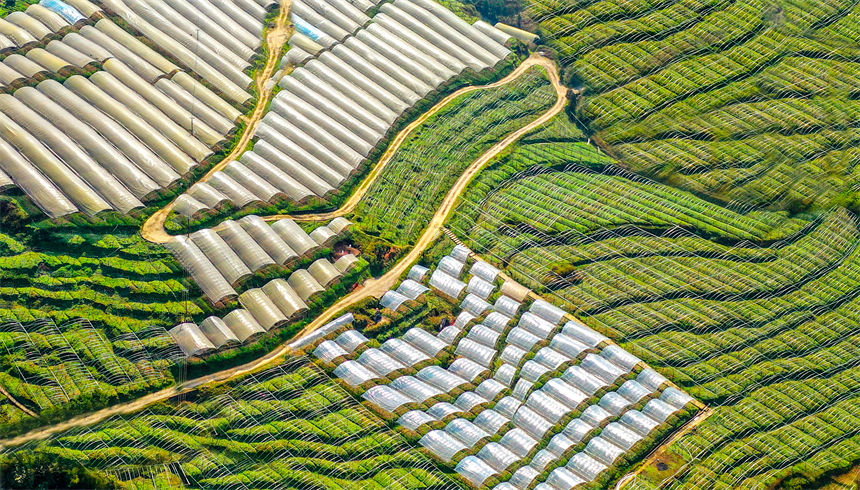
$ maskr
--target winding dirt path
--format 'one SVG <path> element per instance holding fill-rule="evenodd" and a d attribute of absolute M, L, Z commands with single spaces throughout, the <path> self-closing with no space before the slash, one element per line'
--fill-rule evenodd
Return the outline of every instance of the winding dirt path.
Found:
<path fill-rule="evenodd" d="M 396 284 L 402 274 L 412 266 L 444 230 L 443 226 L 461 195 L 471 181 L 484 166 L 513 143 L 565 109 L 567 90 L 561 83 L 558 71 L 553 61 L 538 54 L 533 54 L 508 76 L 490 85 L 464 88 L 445 98 L 401 132 L 367 179 L 351 198 L 338 211 L 294 218 L 309 220 L 322 220 L 348 213 L 358 203 L 410 133 L 421 123 L 457 96 L 479 89 L 496 87 L 515 80 L 533 66 L 544 66 L 556 92 L 556 102 L 550 109 L 530 123 L 505 137 L 469 165 L 448 192 L 422 234 L 406 256 L 400 259 L 394 267 L 380 277 L 366 280 L 361 287 L 346 295 L 318 316 L 287 343 L 259 358 L 246 364 L 193 379 L 134 400 L 75 417 L 60 423 L 39 428 L 13 438 L 0 440 L 0 450 L 33 441 L 44 439 L 72 428 L 92 425 L 115 415 L 135 412 L 149 405 L 196 389 L 207 384 L 224 382 L 262 368 L 293 352 L 289 344 L 302 339 L 341 314 L 344 310 L 369 297 L 379 297 Z M 160 237 L 159 233 L 166 235 L 162 226 L 156 227 L 148 239 Z"/>
<path fill-rule="evenodd" d="M 281 0 L 280 11 L 273 27 L 267 31 L 266 43 L 268 54 L 264 68 L 257 74 L 256 86 L 258 97 L 254 112 L 247 119 L 246 128 L 232 151 L 220 162 L 211 168 L 198 182 L 208 181 L 214 173 L 222 169 L 235 160 L 243 153 L 254 136 L 260 121 L 267 112 L 268 104 L 272 96 L 274 86 L 267 87 L 267 83 L 273 76 L 280 60 L 283 48 L 293 33 L 293 27 L 289 19 L 292 4 L 292 0 Z M 144 239 L 156 243 L 164 243 L 170 240 L 170 236 L 164 228 L 164 223 L 175 205 L 176 199 L 151 215 L 141 228 L 141 234 Z"/>

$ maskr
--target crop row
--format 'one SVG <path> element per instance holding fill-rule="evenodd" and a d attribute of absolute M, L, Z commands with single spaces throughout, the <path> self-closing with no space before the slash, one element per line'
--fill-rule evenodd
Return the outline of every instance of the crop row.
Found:
<path fill-rule="evenodd" d="M 680 488 L 741 488 L 787 476 L 810 483 L 828 473 L 848 470 L 858 459 L 850 444 L 857 431 L 835 423 L 829 432 L 811 432 L 792 447 L 794 427 L 818 427 L 797 422 L 824 412 L 857 408 L 839 404 L 857 392 L 856 369 L 860 292 L 860 233 L 853 212 L 838 208 L 814 220 L 785 221 L 781 213 L 753 212 L 737 216 L 762 219 L 780 240 L 725 241 L 726 234 L 692 234 L 672 229 L 674 222 L 654 220 L 678 204 L 686 213 L 695 209 L 689 202 L 674 200 L 632 207 L 628 185 L 662 187 L 643 180 L 631 181 L 616 175 L 595 174 L 584 165 L 562 171 L 573 143 L 523 145 L 479 175 L 453 220 L 452 227 L 468 245 L 525 284 L 542 289 L 561 305 L 581 305 L 580 318 L 589 326 L 623 342 L 624 347 L 715 408 L 716 413 L 671 449 L 687 467 L 673 484 Z M 714 205 L 716 212 L 699 219 L 713 227 L 726 229 L 727 209 Z M 602 194 L 603 204 L 598 209 L 582 198 Z M 823 469 L 801 474 L 817 455 Z M 611 209 L 615 220 L 596 221 L 607 214 Z M 611 181 L 600 185 L 594 176 Z"/>
<path fill-rule="evenodd" d="M 358 208 L 355 220 L 366 232 L 397 243 L 407 243 L 418 236 L 452 183 L 458 178 L 463 169 L 482 153 L 508 134 L 527 124 L 552 106 L 555 93 L 543 67 L 535 67 L 516 81 L 497 88 L 481 90 L 464 95 L 424 122 L 413 132 L 388 164 L 380 179 L 374 183 Z"/>
<path fill-rule="evenodd" d="M 85 318 L 107 328 L 113 335 L 157 325 L 171 326 L 187 312 L 193 315 L 203 313 L 191 294 L 186 302 L 186 293 L 190 288 L 183 278 L 180 266 L 166 250 L 143 241 L 139 236 L 128 234 L 105 235 L 91 234 L 71 234 L 62 229 L 35 236 L 25 241 L 8 235 L 2 235 L 3 244 L 0 248 L 0 318 L 26 322 L 48 317 L 59 323 L 76 318 Z"/>
<path fill-rule="evenodd" d="M 772 261 L 751 263 L 715 258 L 657 256 L 615 259 L 577 267 L 578 281 L 557 293 L 584 312 L 614 304 L 618 301 L 629 302 L 658 300 L 666 297 L 705 296 L 716 299 L 722 299 L 783 291 L 787 288 L 795 288 L 838 264 L 855 249 L 860 235 L 845 212 L 831 220 L 796 242 L 779 250 L 779 257 Z M 854 229 L 855 233 L 846 232 L 840 227 L 846 225 Z"/>
<path fill-rule="evenodd" d="M 7 322 L 0 325 L 0 375 L 4 389 L 18 404 L 22 404 L 44 422 L 54 420 L 69 413 L 98 407 L 110 402 L 129 398 L 170 383 L 173 379 L 168 370 L 171 360 L 152 355 L 156 352 L 131 333 L 122 346 L 115 345 L 87 321 L 70 322 L 59 327 L 49 320 L 23 325 L 16 322 Z M 7 431 L 17 430 L 19 426 L 40 422 L 27 417 L 2 419 L 2 424 Z"/>
<path fill-rule="evenodd" d="M 223 487 L 237 485 L 256 487 L 302 486 L 406 489 L 411 488 L 443 487 L 451 481 L 427 459 L 330 379 L 318 368 L 298 358 L 285 365 L 254 374 L 218 392 L 203 393 L 192 402 L 161 404 L 137 414 L 113 418 L 94 427 L 70 431 L 52 440 L 8 457 L 48 454 L 67 465 L 82 464 L 91 470 L 116 478 L 124 485 L 146 484 L 153 466 L 159 466 L 160 480 L 191 488 Z M 165 459 L 173 463 L 165 469 L 158 464 Z"/>
<path fill-rule="evenodd" d="M 761 22 L 743 16 L 751 10 L 759 11 L 748 2 L 731 3 L 724 0 L 689 0 L 673 3 L 665 8 L 652 11 L 638 18 L 608 21 L 575 31 L 548 32 L 549 37 L 553 38 L 551 45 L 557 48 L 565 62 L 579 57 L 585 67 L 589 64 L 587 53 L 613 43 L 606 53 L 611 57 L 618 51 L 623 51 L 617 55 L 623 58 L 632 50 L 644 55 L 640 67 L 647 63 L 652 66 L 656 62 L 664 64 L 683 55 L 699 51 L 711 45 L 728 41 L 747 34 Z M 580 62 L 574 62 L 574 70 L 579 68 Z M 547 31 L 547 23 L 542 26 L 543 32 Z M 631 49 L 633 43 L 638 45 Z"/>

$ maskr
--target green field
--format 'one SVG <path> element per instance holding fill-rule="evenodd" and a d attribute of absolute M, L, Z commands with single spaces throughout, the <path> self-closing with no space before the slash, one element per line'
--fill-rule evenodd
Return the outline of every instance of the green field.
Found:
<path fill-rule="evenodd" d="M 852 0 L 817 1 L 699 0 L 668 2 L 608 0 L 558 3 L 532 0 L 528 12 L 540 22 L 541 32 L 566 65 L 568 79 L 585 88 L 584 96 L 577 101 L 576 114 L 588 126 L 590 135 L 626 167 L 679 187 L 728 202 L 777 210 L 827 209 L 835 205 L 856 206 L 858 142 L 857 122 L 860 115 L 857 99 L 860 45 L 860 7 Z"/>
<path fill-rule="evenodd" d="M 108 340 L 103 331 L 95 328 L 85 320 L 72 321 L 58 326 L 49 320 L 24 324 L 0 320 L 0 384 L 4 391 L 0 400 L 0 431 L 7 436 L 29 427 L 63 420 L 75 414 L 137 397 L 173 383 L 174 379 L 170 369 L 176 362 L 184 357 L 164 329 L 148 329 L 137 334 L 129 333 Z"/>
<path fill-rule="evenodd" d="M 669 450 L 677 464 L 664 471 L 644 471 L 635 487 L 650 488 L 689 462 L 672 488 L 750 488 L 782 481 L 788 488 L 800 488 L 850 470 L 860 459 L 855 417 L 860 402 L 856 363 L 860 355 L 860 334 L 857 272 L 860 265 L 860 229 L 854 213 L 842 207 L 815 215 L 768 211 L 739 212 L 666 185 L 647 180 L 619 169 L 619 165 L 571 132 L 569 142 L 523 143 L 497 160 L 474 181 L 448 226 L 476 251 L 501 266 L 516 279 L 575 312 L 586 323 L 609 336 L 686 389 L 692 395 L 715 408 L 715 414 Z"/>
<path fill-rule="evenodd" d="M 381 177 L 375 182 L 357 208 L 354 220 L 363 232 L 398 245 L 405 245 L 413 242 L 420 234 L 450 188 L 465 168 L 505 136 L 528 124 L 550 108 L 555 101 L 555 92 L 543 67 L 534 67 L 516 80 L 500 87 L 475 91 L 461 96 L 423 123 L 413 132 L 391 160 Z"/>
<path fill-rule="evenodd" d="M 202 315 L 206 306 L 202 301 L 195 302 L 194 287 L 186 282 L 184 273 L 169 251 L 161 246 L 148 243 L 134 232 L 96 233 L 66 227 L 43 230 L 22 231 L 14 235 L 0 233 L 0 319 L 10 319 L 25 322 L 46 318 L 61 322 L 77 318 L 84 318 L 105 327 L 111 335 L 135 331 L 154 325 L 171 327 L 185 315 Z"/>
<path fill-rule="evenodd" d="M 67 432 L 56 438 L 4 456 L 2 462 L 4 487 L 18 475 L 17 461 L 27 461 L 37 470 L 46 461 L 59 466 L 46 469 L 47 477 L 61 480 L 82 465 L 90 481 L 106 482 L 121 488 L 368 488 L 387 489 L 456 488 L 456 484 L 427 458 L 306 359 L 297 358 L 284 365 L 256 373 L 236 382 L 197 394 L 190 401 L 161 403 L 136 414 L 114 417 L 93 427 Z"/>

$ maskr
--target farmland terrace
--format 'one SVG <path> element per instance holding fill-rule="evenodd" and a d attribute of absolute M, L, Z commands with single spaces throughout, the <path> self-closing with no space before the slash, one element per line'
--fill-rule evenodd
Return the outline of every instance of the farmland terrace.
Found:
<path fill-rule="evenodd" d="M 3 488 L 497 488 L 839 488 L 855 478 L 860 457 L 860 319 L 857 300 L 860 228 L 856 172 L 858 5 L 856 1 L 758 0 L 526 0 L 510 18 L 539 35 L 479 20 L 499 16 L 491 5 L 425 0 L 280 0 L 43 0 L 8 2 L 0 11 L 0 473 Z"/>

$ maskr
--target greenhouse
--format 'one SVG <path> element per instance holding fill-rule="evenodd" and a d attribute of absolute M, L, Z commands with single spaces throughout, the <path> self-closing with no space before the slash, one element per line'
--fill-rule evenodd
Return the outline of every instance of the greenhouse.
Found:
<path fill-rule="evenodd" d="M 199 230 L 187 236 L 174 236 L 165 246 L 171 250 L 185 269 L 213 303 L 218 303 L 237 293 L 234 288 L 254 273 L 277 265 L 284 266 L 294 262 L 302 255 L 306 256 L 320 249 L 321 245 L 292 220 L 287 218 L 275 221 L 271 226 L 258 216 L 248 215 L 237 221 L 227 220 L 216 228 Z M 343 276 L 358 259 L 354 256 L 342 260 L 340 269 L 325 258 L 319 258 L 306 269 L 296 270 L 287 280 L 290 287 L 299 295 L 299 301 L 289 298 L 292 293 L 284 292 L 282 299 L 292 304 L 285 312 L 290 316 L 307 307 L 304 303 Z M 334 226 L 342 231 L 348 229 L 348 224 L 340 222 Z M 324 226 L 327 230 L 326 236 L 337 236 L 335 232 Z M 277 288 L 282 280 L 269 288 Z"/>
<path fill-rule="evenodd" d="M 572 319 L 561 325 L 568 314 L 543 300 L 531 301 L 522 313 L 523 302 L 503 295 L 492 305 L 471 293 L 460 305 L 456 321 L 437 334 L 411 327 L 402 337 L 386 340 L 379 349 L 369 348 L 356 357 L 351 349 L 335 349 L 335 341 L 318 347 L 318 358 L 339 365 L 333 372 L 351 386 L 365 388 L 364 399 L 383 410 L 399 414 L 398 423 L 406 429 L 423 435 L 418 442 L 442 461 L 456 463 L 456 471 L 476 485 L 521 463 L 510 481 L 527 484 L 551 465 L 557 466 L 542 485 L 590 482 L 666 423 L 671 416 L 689 407 L 693 398 L 669 384 L 665 378 L 638 359 L 593 330 Z M 441 294 L 447 295 L 438 285 L 439 275 L 466 285 L 452 275 L 468 269 L 466 280 L 472 283 L 477 278 L 495 290 L 497 286 L 476 275 L 481 269 L 455 258 L 472 259 L 464 247 L 443 258 L 434 270 L 419 270 L 403 283 L 415 291 L 425 279 Z M 437 365 L 425 366 L 413 375 L 401 375 L 447 352 L 455 357 L 447 368 Z M 383 296 L 383 306 L 398 293 L 393 289 Z M 571 456 L 572 447 L 580 445 L 582 451 Z M 361 334 L 349 329 L 340 336 Z M 473 419 L 457 418 L 467 413 L 475 415 Z M 499 290 L 519 292 L 519 288 L 503 288 Z M 443 396 L 455 397 L 453 402 L 444 401 Z M 542 440 L 548 444 L 536 450 Z"/>
<path fill-rule="evenodd" d="M 372 19 L 363 13 L 376 6 L 370 2 L 297 2 L 292 3 L 291 18 L 298 32 L 290 39 L 291 48 L 280 64 L 292 63 L 299 66 L 278 83 L 283 90 L 272 99 L 271 109 L 257 128 L 255 146 L 217 174 L 228 173 L 235 179 L 241 175 L 243 182 L 230 182 L 232 194 L 225 192 L 235 206 L 242 207 L 254 202 L 274 202 L 285 197 L 301 203 L 312 196 L 328 197 L 365 163 L 372 151 L 409 109 L 466 69 L 478 72 L 494 68 L 511 53 L 504 43 L 510 38 L 491 27 L 470 25 L 432 1 L 401 1 L 385 6 Z M 207 70 L 197 73 L 235 101 L 244 102 L 248 80 L 239 72 L 254 46 L 224 35 L 214 25 L 224 25 L 224 19 L 212 12 L 198 10 L 202 2 L 173 1 L 152 11 L 143 11 L 130 2 L 111 0 L 111 9 L 121 8 L 121 16 L 183 62 L 189 54 L 182 48 L 195 49 Z M 193 41 L 185 37 L 189 27 L 169 23 L 170 11 L 202 13 L 197 22 L 203 37 Z M 492 269 L 482 265 L 484 277 L 493 277 Z M 197 206 L 184 206 L 186 212 L 200 212 Z M 226 54 L 224 60 L 212 58 L 214 52 Z"/>
<path fill-rule="evenodd" d="M 260 38 L 229 22 L 229 17 L 215 5 L 177 0 L 144 8 L 141 2 L 106 1 L 103 5 L 136 27 L 158 46 L 194 68 L 207 82 L 232 99 L 229 103 L 134 36 L 102 16 L 101 8 L 83 0 L 68 2 L 44 0 L 0 21 L 0 46 L 27 49 L 24 55 L 13 53 L 3 59 L 0 68 L 0 86 L 7 86 L 2 110 L 16 132 L 0 135 L 8 144 L 0 169 L 52 218 L 80 211 L 92 215 L 111 209 L 126 213 L 139 208 L 207 159 L 230 138 L 240 112 L 230 104 L 247 101 L 250 96 L 233 82 L 246 80 L 241 71 L 262 44 Z M 182 200 L 177 208 L 192 217 L 210 205 L 193 196 Z M 180 17 L 182 13 L 194 12 L 198 15 L 189 21 L 203 38 L 191 42 L 188 25 L 177 26 L 166 19 Z M 228 37 L 219 21 L 234 28 Z M 242 36 L 253 45 L 240 46 Z M 45 47 L 26 48 L 41 41 Z M 222 8 L 233 2 L 218 2 Z M 157 20 L 158 29 L 148 22 Z M 42 117 L 51 113 L 50 122 Z"/>

